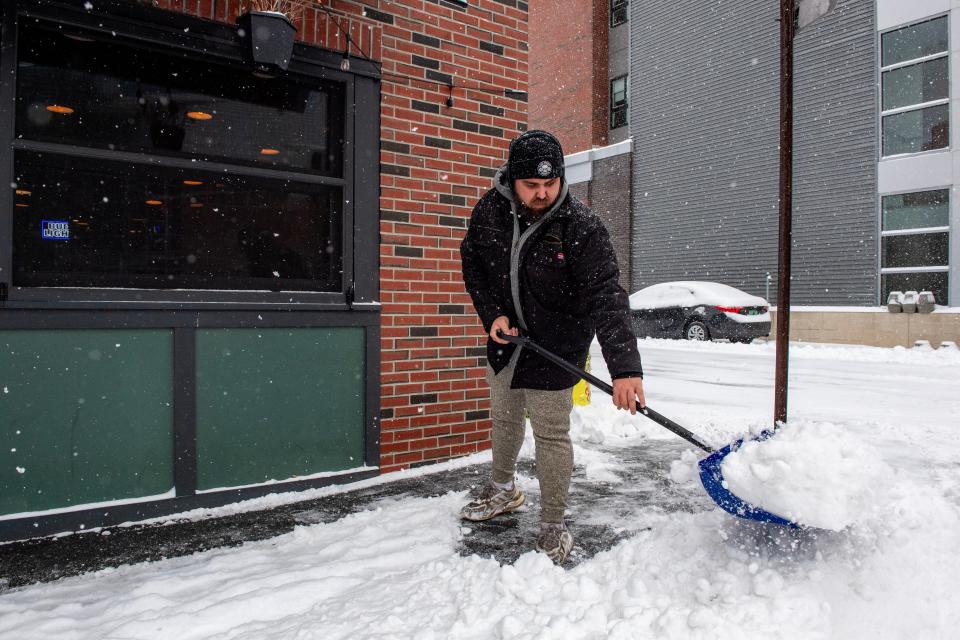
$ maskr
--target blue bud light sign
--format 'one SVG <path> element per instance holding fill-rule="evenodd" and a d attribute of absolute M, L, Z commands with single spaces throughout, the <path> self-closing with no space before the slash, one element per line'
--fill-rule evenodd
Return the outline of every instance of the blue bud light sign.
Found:
<path fill-rule="evenodd" d="M 70 231 L 69 222 L 65 220 L 41 220 L 41 237 L 45 240 L 70 240 Z"/>

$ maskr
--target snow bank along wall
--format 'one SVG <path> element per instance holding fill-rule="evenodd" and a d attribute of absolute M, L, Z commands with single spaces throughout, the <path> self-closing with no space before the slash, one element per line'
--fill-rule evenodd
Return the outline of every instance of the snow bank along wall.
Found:
<path fill-rule="evenodd" d="M 0 241 L 0 436 L 5 444 L 0 472 L 0 538 L 14 538 L 125 521 L 284 490 L 341 482 L 470 453 L 489 446 L 489 399 L 483 380 L 483 335 L 461 281 L 458 249 L 473 203 L 487 190 L 512 138 L 526 127 L 527 3 L 517 0 L 402 0 L 373 7 L 355 0 L 305 4 L 288 73 L 255 73 L 244 60 L 235 24 L 238 0 L 74 3 L 4 0 L 3 76 L 18 79 L 0 88 L 0 107 L 17 126 L 0 167 L 15 188 L 5 202 Z M 149 52 L 154 82 L 123 75 L 138 52 Z M 43 238 L 47 220 L 70 230 L 67 238 Z M 46 82 L 26 82 L 38 71 L 49 74 Z M 100 258 L 112 250 L 124 256 L 113 263 Z M 70 56 L 42 55 L 65 46 Z M 115 183 L 109 198 L 96 190 Z"/>

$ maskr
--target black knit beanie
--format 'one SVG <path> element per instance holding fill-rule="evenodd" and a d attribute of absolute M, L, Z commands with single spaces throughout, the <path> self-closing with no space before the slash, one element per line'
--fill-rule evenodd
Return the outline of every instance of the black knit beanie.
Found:
<path fill-rule="evenodd" d="M 527 179 L 550 179 L 564 176 L 564 157 L 561 145 L 558 139 L 550 133 L 540 130 L 530 130 L 515 138 L 510 144 L 508 160 L 508 176 L 510 180 Z"/>

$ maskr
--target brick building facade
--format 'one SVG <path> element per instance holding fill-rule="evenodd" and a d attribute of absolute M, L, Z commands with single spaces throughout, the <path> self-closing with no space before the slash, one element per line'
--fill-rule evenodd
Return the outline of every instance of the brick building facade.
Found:
<path fill-rule="evenodd" d="M 535 3 L 531 8 L 530 31 L 530 90 L 529 123 L 531 127 L 550 131 L 557 134 L 567 154 L 607 144 L 607 132 L 605 107 L 608 97 L 606 72 L 607 60 L 607 1 L 572 0 L 564 3 L 546 2 Z"/>
<path fill-rule="evenodd" d="M 485 340 L 460 274 L 459 248 L 473 204 L 490 188 L 495 169 L 504 161 L 509 140 L 525 127 L 526 96 L 506 97 L 505 91 L 527 92 L 527 3 L 511 0 L 480 0 L 465 7 L 443 0 L 353 1 L 327 0 L 306 5 L 296 36 L 305 43 L 338 51 L 347 51 L 347 41 L 336 21 L 351 34 L 353 41 L 368 56 L 382 65 L 381 122 L 380 232 L 381 342 L 381 473 L 442 460 L 490 447 L 489 392 L 484 382 Z M 239 0 L 159 0 L 155 6 L 232 23 L 240 12 Z"/>
<path fill-rule="evenodd" d="M 33 519 L 9 517 L 0 535 L 7 538 L 146 517 L 269 493 L 353 480 L 477 452 L 490 446 L 489 392 L 484 380 L 486 338 L 462 281 L 459 249 L 474 203 L 488 190 L 513 138 L 527 127 L 527 4 L 519 0 L 303 0 L 289 75 L 251 67 L 239 54 L 245 36 L 233 26 L 246 4 L 237 0 L 109 0 L 86 6 L 47 0 L 4 0 L 4 63 L 16 81 L 0 87 L 20 145 L 0 159 L 0 169 L 23 183 L 4 206 L 17 213 L 12 226 L 0 226 L 0 285 L 0 338 L 10 351 L 37 352 L 48 340 L 35 327 L 52 326 L 66 343 L 88 340 L 90 354 L 134 336 L 140 346 L 131 358 L 103 362 L 106 374 L 129 382 L 123 393 L 142 393 L 132 375 L 144 376 L 159 412 L 147 421 L 124 399 L 122 418 L 108 403 L 85 419 L 111 428 L 91 431 L 90 452 L 133 447 L 148 474 L 104 453 L 77 462 L 77 474 L 93 468 L 103 480 L 82 497 L 73 493 L 75 464 L 62 464 L 62 435 L 63 417 L 33 408 L 60 371 L 77 371 L 100 398 L 100 361 L 73 360 L 76 349 L 44 351 L 51 364 L 38 370 L 33 358 L 7 359 L 3 374 L 22 381 L 0 418 L 0 431 L 18 429 L 17 415 L 36 422 L 37 447 L 24 468 L 68 469 L 36 491 L 40 476 L 1 475 L 2 514 L 43 513 L 40 529 Z M 97 202 L 56 223 L 70 230 L 69 243 L 44 243 L 37 214 L 75 200 Z M 109 184 L 133 185 L 101 199 L 99 178 L 55 182 L 58 193 L 42 181 L 44 152 L 52 155 L 63 175 L 101 170 Z M 82 256 L 75 271 L 101 270 L 92 283 L 70 288 L 69 256 Z M 125 272 L 134 237 L 158 241 L 136 244 L 145 260 Z M 120 499 L 128 502 L 106 514 L 90 506 Z M 41 63 L 16 67 L 17 52 L 35 56 Z M 106 247 L 122 257 L 94 265 Z M 302 255 L 309 275 L 289 275 Z M 49 98 L 52 77 L 69 82 Z M 149 193 L 163 179 L 162 198 Z M 283 267 L 264 267 L 264 255 Z"/>

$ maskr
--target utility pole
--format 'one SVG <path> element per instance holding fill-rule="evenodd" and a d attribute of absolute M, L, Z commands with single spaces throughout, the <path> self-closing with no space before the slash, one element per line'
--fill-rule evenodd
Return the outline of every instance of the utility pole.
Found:
<path fill-rule="evenodd" d="M 790 287 L 791 273 L 793 152 L 793 49 L 795 30 L 795 0 L 780 0 L 780 119 L 779 156 L 779 219 L 777 291 L 774 429 L 787 421 L 787 386 L 789 363 Z"/>

